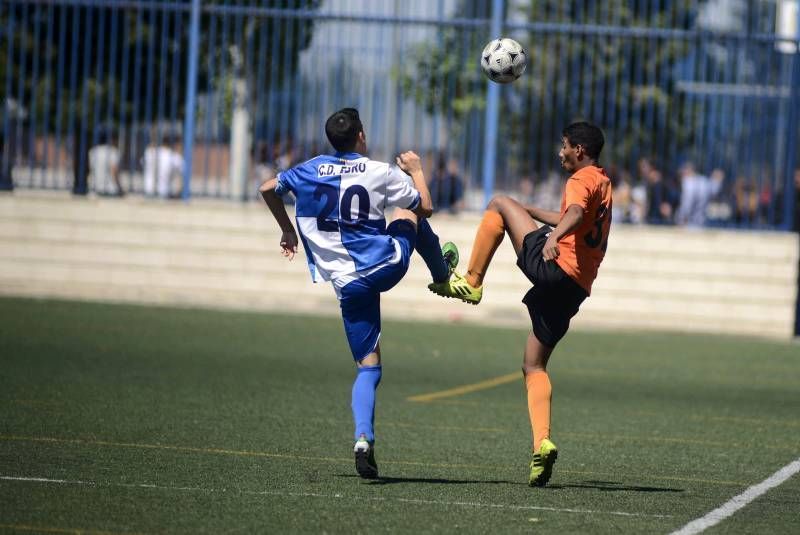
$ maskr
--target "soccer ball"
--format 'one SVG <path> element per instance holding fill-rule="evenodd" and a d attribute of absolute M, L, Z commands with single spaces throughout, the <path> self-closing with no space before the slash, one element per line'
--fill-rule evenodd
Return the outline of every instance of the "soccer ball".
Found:
<path fill-rule="evenodd" d="M 498 83 L 509 83 L 517 79 L 525 70 L 527 63 L 527 56 L 521 45 L 515 40 L 508 38 L 500 38 L 493 40 L 486 45 L 481 55 L 480 64 L 485 75 L 491 80 Z"/>

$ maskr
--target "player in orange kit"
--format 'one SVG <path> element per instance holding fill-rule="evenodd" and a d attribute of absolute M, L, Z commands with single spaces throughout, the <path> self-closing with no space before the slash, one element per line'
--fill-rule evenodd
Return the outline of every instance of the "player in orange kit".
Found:
<path fill-rule="evenodd" d="M 496 196 L 490 201 L 477 231 L 467 273 L 463 276 L 456 273 L 448 281 L 430 284 L 429 288 L 435 293 L 477 305 L 482 298 L 484 277 L 496 249 L 507 232 L 517 255 L 517 265 L 534 285 L 522 299 L 528 308 L 532 323 L 532 330 L 526 343 L 523 366 L 533 441 L 529 480 L 530 486 L 544 486 L 549 480 L 558 454 L 556 446 L 550 439 L 551 385 L 546 367 L 553 349 L 567 331 L 571 319 L 589 294 L 607 247 L 611 220 L 612 190 L 610 180 L 597 162 L 604 143 L 604 136 L 598 127 L 586 122 L 575 122 L 562 131 L 562 146 L 559 152 L 562 167 L 572 175 L 566 181 L 559 212 L 523 205 L 508 196 Z M 540 228 L 536 222 L 545 223 Z"/>

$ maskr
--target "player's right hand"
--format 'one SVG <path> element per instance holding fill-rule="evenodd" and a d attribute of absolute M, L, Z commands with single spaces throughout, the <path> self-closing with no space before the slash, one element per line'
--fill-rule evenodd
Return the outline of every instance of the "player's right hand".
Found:
<path fill-rule="evenodd" d="M 558 241 L 555 237 L 555 235 L 552 231 L 548 236 L 546 241 L 542 249 L 542 256 L 545 261 L 550 261 L 554 260 L 558 257 L 560 253 L 558 245 Z"/>
<path fill-rule="evenodd" d="M 406 151 L 398 156 L 396 159 L 397 165 L 406 173 L 410 175 L 416 172 L 421 172 L 422 170 L 420 157 L 414 151 Z"/>
<path fill-rule="evenodd" d="M 293 259 L 297 251 L 298 239 L 296 233 L 293 231 L 289 232 L 283 232 L 281 237 L 280 244 L 282 251 L 282 255 L 290 260 Z"/>

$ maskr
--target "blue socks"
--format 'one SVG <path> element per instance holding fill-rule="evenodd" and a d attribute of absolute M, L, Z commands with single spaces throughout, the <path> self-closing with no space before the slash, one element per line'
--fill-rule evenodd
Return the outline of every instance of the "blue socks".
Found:
<path fill-rule="evenodd" d="M 450 274 L 448 266 L 442 254 L 438 236 L 434 232 L 427 219 L 428 218 L 421 218 L 418 223 L 418 227 L 416 245 L 416 250 L 424 260 L 432 276 L 434 282 L 443 282 L 447 280 Z"/>
<path fill-rule="evenodd" d="M 358 368 L 358 372 L 353 385 L 351 406 L 355 425 L 355 440 L 357 441 L 360 435 L 364 434 L 369 442 L 374 442 L 374 430 L 373 426 L 375 409 L 376 391 L 381 379 L 382 371 L 381 365 Z"/>
<path fill-rule="evenodd" d="M 374 442 L 374 419 L 376 396 L 376 390 L 381 380 L 382 370 L 380 365 L 357 368 L 358 372 L 353 385 L 351 406 L 355 425 L 354 440 L 358 440 L 361 435 L 365 435 L 368 441 Z M 449 267 L 442 254 L 438 236 L 433 231 L 427 219 L 422 218 L 418 223 L 416 250 L 424 260 L 435 282 L 442 282 L 448 279 L 450 275 Z"/>

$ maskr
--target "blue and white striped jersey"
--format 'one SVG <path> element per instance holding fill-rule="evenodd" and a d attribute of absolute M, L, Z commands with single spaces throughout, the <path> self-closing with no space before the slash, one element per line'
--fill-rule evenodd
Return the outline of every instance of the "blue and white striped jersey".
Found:
<path fill-rule="evenodd" d="M 384 162 L 374 161 L 355 153 L 338 153 L 334 156 L 324 155 L 314 158 L 278 174 L 276 193 L 281 195 L 290 190 L 296 197 L 296 222 L 306 255 L 313 282 L 352 279 L 352 275 L 373 270 L 400 261 L 400 247 L 386 232 L 385 208 L 392 207 L 413 209 L 420 203 L 420 195 L 407 175 L 397 167 Z"/>

